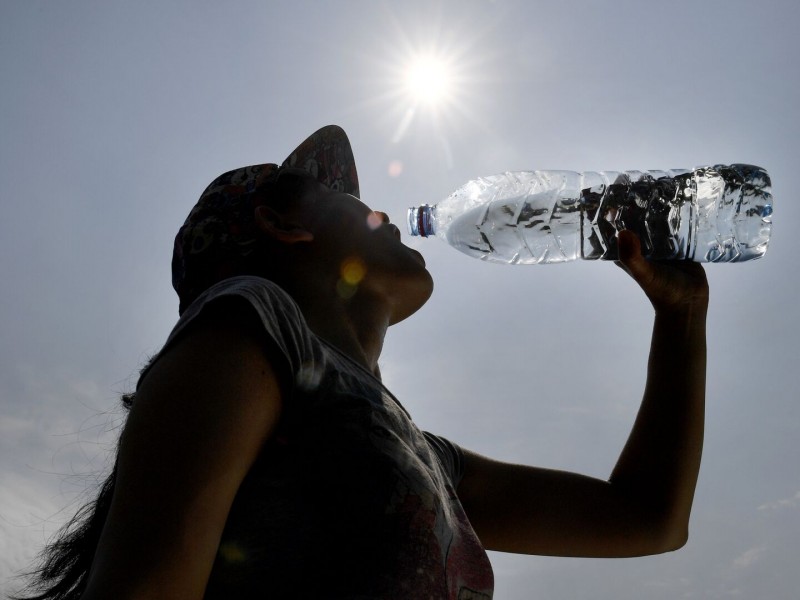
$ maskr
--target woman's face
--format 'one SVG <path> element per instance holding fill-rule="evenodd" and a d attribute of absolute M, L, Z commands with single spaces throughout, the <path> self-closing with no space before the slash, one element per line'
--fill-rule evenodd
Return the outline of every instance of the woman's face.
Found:
<path fill-rule="evenodd" d="M 311 202 L 304 202 L 304 213 L 300 218 L 314 236 L 312 245 L 318 258 L 340 271 L 341 294 L 364 292 L 381 295 L 392 305 L 392 324 L 415 313 L 429 298 L 433 289 L 432 277 L 425 267 L 425 261 L 419 252 L 404 245 L 399 230 L 384 213 L 374 211 L 354 196 L 325 190 L 316 194 Z"/>

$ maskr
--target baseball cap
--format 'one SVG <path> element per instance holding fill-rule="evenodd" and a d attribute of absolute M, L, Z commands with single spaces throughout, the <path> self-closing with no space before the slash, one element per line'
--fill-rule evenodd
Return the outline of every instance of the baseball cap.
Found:
<path fill-rule="evenodd" d="M 172 264 L 172 283 L 180 299 L 180 314 L 209 285 L 236 274 L 236 267 L 256 249 L 257 229 L 254 218 L 255 208 L 275 199 L 275 184 L 282 172 L 288 169 L 306 171 L 317 181 L 333 191 L 346 193 L 359 197 L 358 178 L 351 145 L 343 129 L 335 125 L 328 125 L 313 133 L 298 146 L 281 164 L 267 163 L 238 168 L 220 175 L 206 188 L 175 237 Z"/>

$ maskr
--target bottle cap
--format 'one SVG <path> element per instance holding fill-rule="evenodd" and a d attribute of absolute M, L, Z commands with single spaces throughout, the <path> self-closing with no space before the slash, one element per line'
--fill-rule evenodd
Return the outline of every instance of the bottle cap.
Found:
<path fill-rule="evenodd" d="M 432 218 L 434 207 L 426 204 L 418 207 L 409 207 L 407 216 L 408 232 L 411 236 L 420 236 L 425 237 L 434 234 Z"/>

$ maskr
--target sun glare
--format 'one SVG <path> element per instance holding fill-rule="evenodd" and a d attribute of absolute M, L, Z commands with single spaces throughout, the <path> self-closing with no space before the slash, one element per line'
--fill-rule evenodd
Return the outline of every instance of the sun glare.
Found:
<path fill-rule="evenodd" d="M 369 60 L 375 64 L 376 80 L 381 82 L 382 89 L 377 96 L 366 97 L 364 105 L 376 105 L 394 132 L 391 138 L 392 143 L 400 143 L 413 128 L 419 135 L 425 135 L 441 149 L 448 165 L 452 159 L 449 140 L 453 131 L 463 127 L 465 120 L 481 125 L 481 119 L 475 111 L 484 101 L 483 84 L 492 77 L 495 54 L 485 39 L 492 26 L 487 22 L 486 29 L 476 28 L 473 20 L 462 14 L 463 19 L 454 18 L 451 14 L 443 14 L 438 18 L 426 18 L 421 22 L 404 21 L 389 10 L 389 16 L 396 26 L 396 35 L 381 34 L 379 40 L 382 51 L 370 51 Z M 402 162 L 397 161 L 389 165 L 388 171 L 391 177 L 399 177 L 404 171 Z"/>
<path fill-rule="evenodd" d="M 406 88 L 411 97 L 416 101 L 431 105 L 436 105 L 446 100 L 450 91 L 451 77 L 449 70 L 444 61 L 435 57 L 419 57 L 409 65 L 406 73 L 405 82 Z"/>

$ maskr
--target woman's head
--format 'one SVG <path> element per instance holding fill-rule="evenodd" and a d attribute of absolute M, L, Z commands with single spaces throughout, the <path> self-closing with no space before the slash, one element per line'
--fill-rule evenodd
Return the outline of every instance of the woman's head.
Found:
<path fill-rule="evenodd" d="M 358 180 L 351 148 L 343 129 L 329 125 L 310 136 L 281 165 L 267 164 L 240 168 L 223 174 L 208 186 L 176 237 L 172 264 L 173 284 L 179 296 L 181 313 L 207 288 L 224 279 L 238 275 L 255 275 L 271 279 L 291 294 L 322 302 L 326 292 L 336 291 L 334 298 L 348 300 L 353 297 L 379 299 L 391 306 L 391 322 L 403 320 L 426 302 L 432 290 L 432 281 L 420 254 L 399 242 L 399 232 L 382 213 L 375 213 L 359 200 Z"/>
<path fill-rule="evenodd" d="M 239 274 L 255 274 L 268 277 L 281 267 L 272 251 L 269 238 L 261 234 L 254 218 L 257 207 L 264 206 L 280 214 L 312 187 L 321 185 L 331 191 L 359 196 L 358 179 L 351 147 L 345 132 L 337 126 L 326 126 L 308 137 L 281 165 L 267 164 L 244 167 L 227 172 L 216 179 L 207 187 L 176 236 L 172 264 L 173 285 L 180 298 L 180 313 L 203 291 L 220 280 Z"/>

